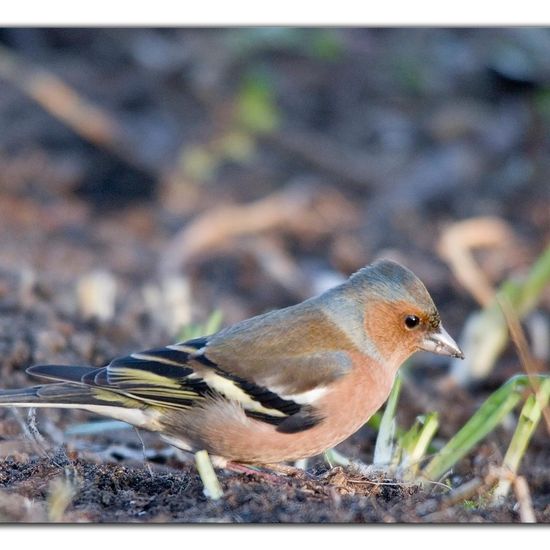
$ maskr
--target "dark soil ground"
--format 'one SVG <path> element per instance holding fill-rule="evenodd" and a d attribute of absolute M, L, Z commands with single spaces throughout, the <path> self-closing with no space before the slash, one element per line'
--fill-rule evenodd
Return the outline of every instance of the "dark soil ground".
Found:
<path fill-rule="evenodd" d="M 153 522 L 292 523 L 315 522 L 333 523 L 346 522 L 478 522 L 489 521 L 510 522 L 519 520 L 512 503 L 491 511 L 475 505 L 446 506 L 441 504 L 441 498 L 413 484 L 405 484 L 379 477 L 368 479 L 338 467 L 313 475 L 311 480 L 283 479 L 275 484 L 250 476 L 221 475 L 221 481 L 225 494 L 221 500 L 213 501 L 203 497 L 201 482 L 193 467 L 182 465 L 177 469 L 149 471 L 140 465 L 104 464 L 99 465 L 91 462 L 62 460 L 58 454 L 56 465 L 52 459 L 33 459 L 27 462 L 8 460 L 1 464 L 0 481 L 10 478 L 10 504 L 3 503 L 1 511 L 4 521 L 47 521 L 49 507 L 43 501 L 48 499 L 48 482 L 69 472 L 80 489 L 61 518 L 66 522 Z M 549 521 L 548 513 L 539 515 L 538 521 Z"/>
<path fill-rule="evenodd" d="M 525 272 L 550 241 L 550 188 L 547 181 L 550 139 L 550 32 L 534 29 L 234 29 L 230 30 L 188 29 L 0 29 L 0 298 L 0 388 L 33 384 L 24 368 L 42 362 L 104 365 L 115 356 L 179 340 L 183 325 L 204 323 L 214 309 L 222 312 L 224 326 L 260 312 L 302 301 L 381 255 L 398 259 L 412 268 L 429 287 L 449 332 L 458 338 L 469 314 L 479 307 L 438 254 L 439 239 L 450 223 L 486 215 L 506 222 L 513 237 L 476 257 L 492 285 Z M 365 477 L 352 468 L 330 468 L 320 456 L 309 461 L 306 479 L 282 478 L 276 484 L 259 477 L 223 472 L 220 476 L 225 495 L 217 503 L 206 499 L 192 461 L 148 434 L 142 434 L 144 449 L 136 431 L 97 423 L 97 418 L 81 411 L 43 410 L 28 422 L 25 410 L 0 409 L 0 521 L 18 522 L 519 522 L 519 507 L 513 494 L 499 507 L 489 507 L 486 486 L 456 501 L 448 496 L 474 479 L 485 480 L 491 465 L 500 465 L 515 425 L 506 421 L 439 483 L 422 486 L 374 474 Z M 398 411 L 399 426 L 410 427 L 417 415 L 437 410 L 441 417 L 437 441 L 447 441 L 495 388 L 522 369 L 511 346 L 489 375 L 473 384 L 458 385 L 443 357 L 417 355 L 407 372 Z M 537 522 L 550 522 L 550 440 L 543 424 L 536 431 L 519 472 L 527 481 Z M 350 457 L 372 462 L 376 430 L 366 426 L 337 449 Z M 80 119 L 67 115 L 68 98 L 51 81 L 41 82 L 39 68 L 49 71 L 97 109 L 92 115 L 79 103 Z M 550 303 L 548 288 L 539 303 L 538 315 L 547 321 Z M 109 123 L 91 132 L 92 121 Z"/>

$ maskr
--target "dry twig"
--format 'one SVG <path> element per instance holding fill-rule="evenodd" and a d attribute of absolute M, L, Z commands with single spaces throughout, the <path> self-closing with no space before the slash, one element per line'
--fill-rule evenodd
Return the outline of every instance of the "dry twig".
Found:
<path fill-rule="evenodd" d="M 536 523 L 536 519 L 528 485 L 524 477 L 518 475 L 506 468 L 492 466 L 485 480 L 488 485 L 492 485 L 501 480 L 506 480 L 512 484 L 518 505 L 520 518 L 523 523 Z"/>
<path fill-rule="evenodd" d="M 462 284 L 483 307 L 488 306 L 494 298 L 495 292 L 493 287 L 477 263 L 472 254 L 472 249 L 494 247 L 507 243 L 514 238 L 513 233 L 509 225 L 500 219 L 487 217 L 469 219 L 453 224 L 444 231 L 438 244 L 438 251 L 442 258 L 446 260 L 458 281 Z"/>
<path fill-rule="evenodd" d="M 540 369 L 530 351 L 528 343 L 518 317 L 508 300 L 503 297 L 498 297 L 498 301 L 503 313 L 523 368 L 527 374 L 531 376 L 530 380 L 533 387 L 534 392 L 537 393 L 539 386 L 539 382 L 535 376 L 540 373 Z M 547 405 L 542 411 L 548 433 L 550 434 L 550 410 Z"/>
<path fill-rule="evenodd" d="M 165 252 L 161 261 L 161 272 L 172 273 L 187 265 L 191 260 L 202 254 L 223 248 L 233 239 L 244 236 L 261 234 L 276 229 L 293 232 L 302 236 L 321 235 L 329 234 L 335 227 L 352 227 L 357 221 L 357 211 L 340 193 L 318 186 L 295 184 L 254 202 L 242 205 L 222 206 L 207 211 L 188 224 L 175 236 Z"/>
<path fill-rule="evenodd" d="M 528 485 L 524 477 L 522 476 L 516 476 L 513 483 L 513 487 L 519 507 L 520 518 L 523 523 L 536 523 L 536 518 Z"/>

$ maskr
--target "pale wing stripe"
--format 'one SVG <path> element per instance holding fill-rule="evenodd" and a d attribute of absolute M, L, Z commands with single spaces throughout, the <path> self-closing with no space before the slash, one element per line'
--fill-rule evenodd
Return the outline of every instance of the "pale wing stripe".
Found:
<path fill-rule="evenodd" d="M 186 368 L 181 362 L 173 361 L 167 358 L 162 357 L 154 355 L 150 355 L 142 353 L 134 353 L 130 356 L 135 359 L 165 364 L 179 367 Z"/>
<path fill-rule="evenodd" d="M 181 344 L 174 344 L 166 346 L 166 348 L 176 351 L 181 351 L 189 354 L 193 354 L 197 353 L 197 348 L 195 348 Z"/>
<path fill-rule="evenodd" d="M 170 403 L 162 400 L 156 400 L 152 398 L 143 398 L 142 400 L 148 404 L 146 405 L 153 405 L 168 409 L 179 410 L 185 409 L 189 409 L 190 407 L 189 405 L 177 404 Z"/>
<path fill-rule="evenodd" d="M 182 390 L 175 390 L 171 388 L 165 388 L 141 387 L 132 388 L 132 390 L 140 395 L 144 394 L 155 395 L 163 395 L 175 397 L 180 397 L 183 399 L 202 399 L 203 397 L 195 392 Z"/>
<path fill-rule="evenodd" d="M 108 377 L 110 382 L 133 381 L 144 384 L 149 383 L 154 385 L 178 388 L 180 387 L 180 383 L 175 379 L 167 377 L 145 370 L 138 370 L 131 367 L 117 367 L 108 367 Z"/>
<path fill-rule="evenodd" d="M 328 392 L 328 388 L 325 386 L 303 392 L 297 394 L 287 395 L 281 392 L 285 390 L 283 390 L 268 388 L 271 392 L 278 394 L 282 399 L 292 401 L 298 404 L 303 405 L 311 405 L 318 401 L 322 397 Z"/>
<path fill-rule="evenodd" d="M 213 389 L 224 396 L 228 399 L 238 402 L 247 410 L 253 412 L 257 412 L 267 414 L 271 416 L 284 417 L 288 415 L 276 409 L 268 408 L 264 407 L 257 401 L 251 398 L 245 391 L 240 388 L 231 380 L 212 372 L 208 372 L 203 375 L 203 380 Z"/>
<path fill-rule="evenodd" d="M 105 390 L 99 388 L 95 390 L 96 397 L 104 401 L 116 402 L 120 403 L 122 397 L 126 397 L 132 401 L 141 403 L 146 406 L 157 405 L 164 408 L 168 408 L 178 410 L 189 408 L 189 406 L 161 401 L 147 397 L 143 397 L 130 393 L 121 391 L 117 389 L 113 389 Z"/>

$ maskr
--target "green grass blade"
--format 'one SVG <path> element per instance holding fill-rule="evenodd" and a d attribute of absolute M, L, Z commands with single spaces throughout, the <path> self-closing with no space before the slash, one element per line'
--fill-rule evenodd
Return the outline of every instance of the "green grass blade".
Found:
<path fill-rule="evenodd" d="M 397 435 L 398 449 L 400 455 L 399 460 L 400 465 L 405 468 L 410 464 L 410 456 L 412 453 L 416 442 L 418 438 L 421 427 L 421 422 L 419 417 L 417 417 L 411 428 L 400 437 Z"/>
<path fill-rule="evenodd" d="M 437 412 L 432 412 L 418 418 L 415 424 L 417 427 L 416 431 L 411 438 L 407 448 L 404 448 L 401 460 L 401 467 L 409 470 L 409 475 L 414 476 L 418 470 L 418 464 L 425 455 L 428 448 L 439 426 L 439 416 Z"/>
<path fill-rule="evenodd" d="M 332 448 L 324 452 L 324 458 L 331 468 L 336 465 L 337 466 L 349 466 L 351 463 L 350 459 L 335 449 Z"/>
<path fill-rule="evenodd" d="M 452 359 L 451 375 L 460 385 L 466 385 L 472 380 L 479 380 L 484 378 L 488 375 L 508 341 L 508 331 L 505 319 L 497 302 L 485 309 L 474 312 L 470 315 L 463 329 L 460 341 L 460 346 L 464 353 L 465 359 Z"/>
<path fill-rule="evenodd" d="M 366 425 L 375 430 L 375 432 L 379 430 L 382 418 L 382 414 L 379 410 L 377 412 L 373 414 L 367 422 Z"/>
<path fill-rule="evenodd" d="M 454 436 L 448 442 L 427 465 L 422 472 L 425 477 L 431 480 L 436 480 L 440 478 L 465 455 L 481 440 L 497 426 L 503 419 L 518 403 L 521 399 L 523 390 L 529 385 L 529 377 L 525 375 L 519 375 L 510 379 L 491 395 L 487 399 L 478 410 Z"/>
<path fill-rule="evenodd" d="M 209 317 L 204 323 L 194 323 L 184 326 L 177 337 L 178 341 L 183 341 L 207 335 L 215 333 L 220 329 L 223 315 L 220 310 L 214 310 Z"/>
<path fill-rule="evenodd" d="M 395 417 L 398 399 L 402 381 L 401 376 L 397 374 L 381 420 L 378 434 L 375 446 L 373 464 L 379 466 L 391 464 L 394 449 Z"/>
<path fill-rule="evenodd" d="M 509 336 L 506 320 L 501 310 L 499 300 L 503 300 L 511 304 L 513 309 L 520 319 L 524 317 L 532 311 L 537 304 L 544 288 L 550 283 L 550 246 L 537 258 L 524 281 L 510 280 L 506 281 L 500 286 L 496 298 L 485 308 L 472 314 L 466 324 L 460 340 L 461 346 L 465 354 L 465 360 L 452 360 L 452 375 L 459 383 L 464 384 L 472 380 L 485 378 L 491 371 L 496 361 L 507 345 Z"/>
<path fill-rule="evenodd" d="M 516 474 L 521 461 L 524 455 L 530 440 L 541 418 L 542 410 L 547 406 L 550 399 L 550 378 L 546 378 L 541 384 L 537 394 L 533 394 L 528 397 L 522 409 L 517 426 L 503 461 L 503 467 Z M 501 479 L 498 484 L 493 494 L 493 503 L 496 504 L 500 500 L 506 497 L 509 491 L 511 484 L 510 479 Z"/>
<path fill-rule="evenodd" d="M 544 289 L 550 282 L 550 245 L 539 257 L 531 269 L 524 283 L 520 285 L 519 295 L 514 306 L 519 316 L 523 317 L 531 311 L 535 307 L 538 302 L 539 297 Z"/>
<path fill-rule="evenodd" d="M 220 328 L 222 323 L 223 315 L 221 310 L 214 310 L 206 322 L 204 326 L 204 335 L 208 335 L 217 332 Z"/>
<path fill-rule="evenodd" d="M 426 415 L 418 438 L 413 449 L 411 458 L 415 462 L 419 461 L 425 454 L 439 426 L 439 416 L 437 412 L 431 412 Z"/>

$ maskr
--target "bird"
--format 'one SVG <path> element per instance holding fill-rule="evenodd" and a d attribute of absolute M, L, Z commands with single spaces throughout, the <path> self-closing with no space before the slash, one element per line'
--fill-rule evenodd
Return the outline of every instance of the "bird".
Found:
<path fill-rule="evenodd" d="M 395 262 L 383 259 L 361 268 L 343 283 L 298 304 L 252 317 L 209 335 L 116 358 L 106 366 L 36 365 L 26 369 L 29 374 L 51 381 L 27 388 L 0 390 L 0 407 L 50 407 L 83 409 L 157 433 L 168 443 L 184 451 L 196 453 L 205 449 L 216 467 L 274 465 L 318 455 L 343 441 L 359 429 L 386 402 L 399 368 L 414 352 L 423 350 L 443 355 L 463 358 L 462 351 L 443 327 L 438 311 L 426 287 L 409 269 Z"/>

